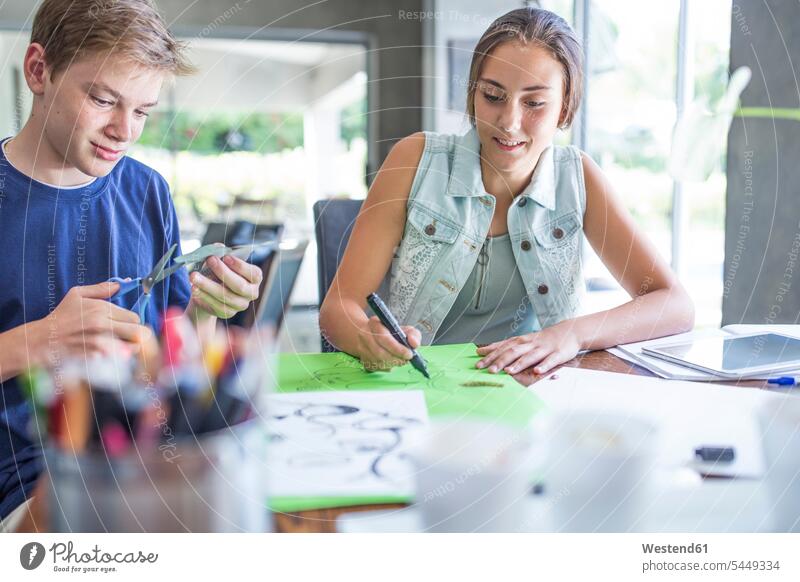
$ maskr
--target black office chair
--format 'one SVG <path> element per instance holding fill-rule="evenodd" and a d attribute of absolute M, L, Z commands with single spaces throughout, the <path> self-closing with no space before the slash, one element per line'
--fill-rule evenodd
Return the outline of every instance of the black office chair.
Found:
<path fill-rule="evenodd" d="M 332 282 L 349 240 L 357 216 L 362 206 L 362 200 L 332 199 L 315 202 L 313 209 L 318 257 L 318 281 L 319 303 L 321 304 Z"/>
<path fill-rule="evenodd" d="M 272 270 L 269 280 L 262 282 L 262 290 L 259 301 L 254 308 L 255 315 L 254 320 L 261 326 L 268 326 L 274 330 L 275 336 L 279 332 L 289 305 L 289 300 L 296 283 L 305 253 L 309 242 L 303 239 L 294 248 L 280 249 L 275 260 L 276 265 Z"/>
<path fill-rule="evenodd" d="M 361 208 L 363 201 L 359 200 L 339 199 L 317 201 L 313 207 L 317 248 L 319 305 L 321 305 L 331 285 L 348 243 L 357 216 Z M 378 290 L 378 294 L 385 299 L 388 298 L 388 273 Z M 321 339 L 323 352 L 334 352 L 338 350 L 333 346 L 322 335 Z"/>
<path fill-rule="evenodd" d="M 245 310 L 238 313 L 226 321 L 226 325 L 234 325 L 246 328 L 251 328 L 258 319 L 258 313 L 264 300 L 265 294 L 268 289 L 268 283 L 273 277 L 274 273 L 277 268 L 279 252 L 278 247 L 266 249 L 259 253 L 263 258 L 259 261 L 252 260 L 252 255 L 248 263 L 255 264 L 262 270 L 262 280 L 259 287 L 259 292 L 258 296 Z"/>
<path fill-rule="evenodd" d="M 224 244 L 226 241 L 236 229 L 236 223 L 216 222 L 210 222 L 208 225 L 205 233 L 201 241 L 202 246 L 219 242 Z"/>
<path fill-rule="evenodd" d="M 241 220 L 230 222 L 213 222 L 209 223 L 201 244 L 205 245 L 220 242 L 228 246 L 255 244 L 270 241 L 280 241 L 284 230 L 284 225 L 279 223 L 271 224 L 259 224 Z"/>
<path fill-rule="evenodd" d="M 256 313 L 267 281 L 271 275 L 277 253 L 277 245 L 281 239 L 284 228 L 283 224 L 258 224 L 247 221 L 240 220 L 228 223 L 224 222 L 210 222 L 202 241 L 202 245 L 220 242 L 228 246 L 255 244 L 272 241 L 276 242 L 276 247 L 269 247 L 257 249 L 246 259 L 249 263 L 259 266 L 262 272 L 262 281 L 259 296 L 247 309 L 227 320 L 227 324 L 250 328 L 256 320 Z"/>

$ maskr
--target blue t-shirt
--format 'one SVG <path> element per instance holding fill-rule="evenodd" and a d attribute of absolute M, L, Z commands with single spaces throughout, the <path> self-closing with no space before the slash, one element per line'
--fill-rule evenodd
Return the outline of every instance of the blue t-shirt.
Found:
<path fill-rule="evenodd" d="M 53 311 L 71 287 L 100 283 L 114 276 L 133 278 L 146 275 L 173 243 L 179 244 L 175 256 L 180 254 L 179 228 L 167 183 L 156 171 L 128 157 L 123 157 L 111 172 L 83 187 L 60 189 L 33 180 L 9 164 L 0 146 L 0 271 L 3 281 L 0 287 L 0 332 L 43 318 Z M 29 405 L 20 392 L 16 378 L 0 383 L 0 518 L 23 502 L 39 476 L 42 450 L 28 435 Z M 190 296 L 190 286 L 185 268 L 181 269 L 153 288 L 146 316 L 147 323 L 155 323 L 168 305 L 187 306 Z M 130 309 L 138 298 L 136 292 L 111 300 L 120 306 Z"/>

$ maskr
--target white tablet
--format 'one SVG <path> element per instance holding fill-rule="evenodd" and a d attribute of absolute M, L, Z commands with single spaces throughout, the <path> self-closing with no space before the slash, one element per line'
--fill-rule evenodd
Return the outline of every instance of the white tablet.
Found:
<path fill-rule="evenodd" d="M 641 348 L 649 355 L 727 378 L 735 378 L 748 376 L 777 374 L 784 371 L 800 369 L 800 339 L 772 333 L 754 335 L 700 338 L 679 343 Z"/>

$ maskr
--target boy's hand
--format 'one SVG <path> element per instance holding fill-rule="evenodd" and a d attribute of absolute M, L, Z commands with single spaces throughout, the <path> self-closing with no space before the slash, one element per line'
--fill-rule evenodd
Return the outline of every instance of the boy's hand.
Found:
<path fill-rule="evenodd" d="M 190 280 L 192 284 L 192 302 L 195 306 L 209 314 L 223 319 L 227 319 L 247 308 L 252 301 L 258 298 L 259 290 L 262 279 L 262 273 L 259 267 L 232 256 L 226 256 L 222 259 L 212 256 L 205 261 L 203 269 L 190 275 Z M 202 272 L 207 269 L 214 274 L 215 279 L 205 276 Z"/>
<path fill-rule="evenodd" d="M 141 325 L 137 314 L 106 301 L 118 290 L 119 284 L 106 282 L 93 285 L 72 287 L 55 309 L 47 316 L 40 321 L 44 344 L 41 351 L 42 355 L 49 358 L 56 357 L 52 352 L 57 348 L 67 355 L 71 353 L 93 354 L 104 353 L 111 344 L 110 339 L 117 338 L 131 344 L 135 351 L 153 333 L 147 326 Z"/>

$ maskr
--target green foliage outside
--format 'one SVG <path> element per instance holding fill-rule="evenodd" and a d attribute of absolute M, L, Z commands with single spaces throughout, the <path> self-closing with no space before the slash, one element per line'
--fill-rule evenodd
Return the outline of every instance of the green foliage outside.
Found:
<path fill-rule="evenodd" d="M 341 119 L 340 124 L 342 141 L 346 142 L 349 150 L 353 139 L 358 138 L 365 139 L 367 131 L 367 101 L 366 96 L 361 100 L 356 102 L 341 111 Z"/>
<path fill-rule="evenodd" d="M 203 114 L 192 112 L 158 112 L 151 115 L 139 142 L 141 146 L 211 155 L 235 151 L 249 151 L 265 154 L 278 152 L 303 146 L 303 117 L 299 114 L 241 113 L 217 113 Z"/>

